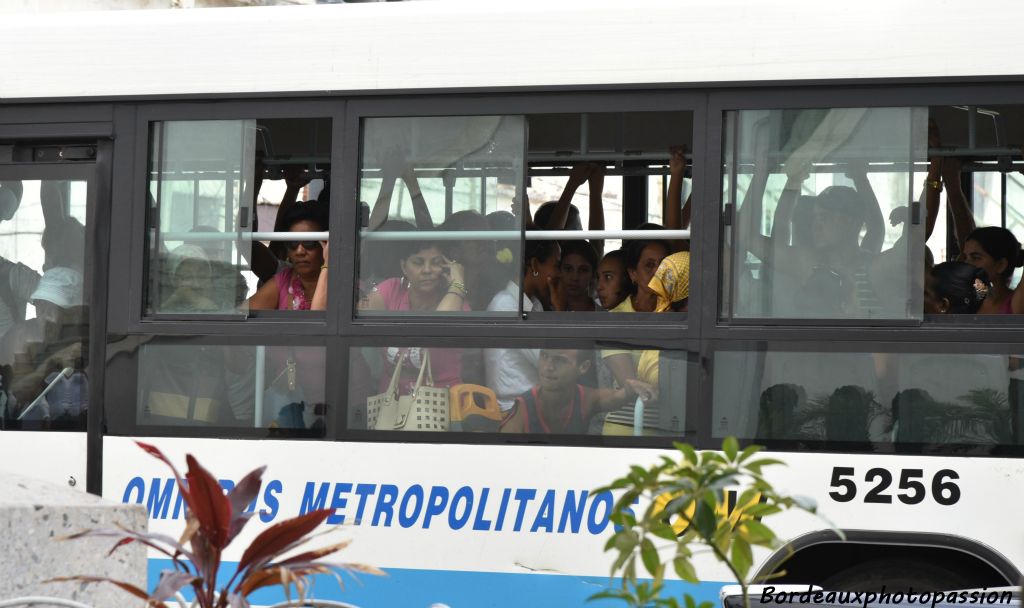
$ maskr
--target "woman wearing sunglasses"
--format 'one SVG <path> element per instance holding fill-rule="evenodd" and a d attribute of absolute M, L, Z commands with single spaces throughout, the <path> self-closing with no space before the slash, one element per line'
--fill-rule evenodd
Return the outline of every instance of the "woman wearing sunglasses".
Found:
<path fill-rule="evenodd" d="M 325 261 L 324 253 L 320 241 L 301 238 L 303 232 L 319 232 L 328 230 L 328 216 L 326 206 L 316 201 L 312 201 L 295 206 L 287 212 L 284 222 L 289 232 L 295 233 L 295 240 L 285 242 L 289 265 L 280 270 L 249 299 L 249 308 L 256 310 L 310 310 L 314 292 Z"/>

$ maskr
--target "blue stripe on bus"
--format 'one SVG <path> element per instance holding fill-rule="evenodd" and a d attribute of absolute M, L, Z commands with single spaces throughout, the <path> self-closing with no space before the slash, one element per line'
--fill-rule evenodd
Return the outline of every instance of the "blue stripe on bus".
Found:
<path fill-rule="evenodd" d="M 593 577 L 536 573 L 497 573 L 388 568 L 386 577 L 359 575 L 357 581 L 343 574 L 345 586 L 342 590 L 332 576 L 317 575 L 311 594 L 314 598 L 346 602 L 365 608 L 393 607 L 428 608 L 433 604 L 443 604 L 453 608 L 496 608 L 532 606 L 546 606 L 603 608 L 622 607 L 622 602 L 609 600 L 588 602 L 586 598 L 618 583 L 606 577 Z M 693 595 L 695 600 L 717 602 L 722 582 L 703 582 L 696 585 L 678 581 L 666 581 L 666 592 L 680 599 L 684 591 Z M 258 590 L 250 596 L 250 602 L 259 605 L 269 605 L 287 599 L 279 588 Z M 173 569 L 171 561 L 166 559 L 149 559 L 148 576 L 150 589 L 154 589 L 162 570 Z M 222 585 L 235 573 L 237 562 L 223 562 L 221 570 Z"/>

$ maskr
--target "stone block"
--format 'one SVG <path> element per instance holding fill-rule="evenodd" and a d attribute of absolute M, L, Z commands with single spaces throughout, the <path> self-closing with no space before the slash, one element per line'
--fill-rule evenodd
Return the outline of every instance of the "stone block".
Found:
<path fill-rule="evenodd" d="M 98 607 L 119 606 L 143 606 L 142 602 L 111 584 L 43 583 L 48 578 L 75 575 L 94 575 L 115 578 L 146 588 L 147 558 L 145 547 L 136 542 L 122 547 L 110 557 L 105 556 L 115 542 L 110 538 L 98 538 L 60 541 L 59 537 L 90 528 L 110 528 L 118 524 L 137 531 L 147 531 L 147 513 L 144 506 L 116 503 L 73 489 L 7 473 L 0 474 L 0 599 L 37 595 L 66 598 Z"/>

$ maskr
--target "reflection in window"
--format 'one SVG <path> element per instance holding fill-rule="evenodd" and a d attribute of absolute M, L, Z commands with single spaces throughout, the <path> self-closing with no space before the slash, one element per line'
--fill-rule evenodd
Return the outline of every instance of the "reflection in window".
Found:
<path fill-rule="evenodd" d="M 927 111 L 916 108 L 850 108 L 844 109 L 727 112 L 724 189 L 726 219 L 731 223 L 724 242 L 727 269 L 722 315 L 737 318 L 796 318 L 919 319 L 922 313 L 921 294 L 923 226 L 908 208 L 915 161 L 924 167 Z"/>
<path fill-rule="evenodd" d="M 85 228 L 82 222 L 86 201 L 86 182 L 26 181 L 0 181 L 0 415 L 0 429 L 85 429 L 88 406 L 88 347 Z"/>
<path fill-rule="evenodd" d="M 765 352 L 716 352 L 714 359 L 713 437 L 733 435 L 758 441 L 777 440 L 827 442 L 857 442 L 885 450 L 889 444 L 923 444 L 936 451 L 950 445 L 979 446 L 978 451 L 1019 442 L 1022 436 L 1016 413 L 1021 392 L 1016 370 L 1020 365 L 1019 357 L 1002 355 L 918 353 L 837 353 L 769 351 Z"/>
<path fill-rule="evenodd" d="M 138 351 L 137 423 L 142 425 L 243 427 L 312 432 L 319 436 L 324 433 L 325 397 L 324 349 L 320 347 L 191 345 L 167 344 L 143 344 Z"/>
<path fill-rule="evenodd" d="M 682 436 L 688 371 L 685 352 L 641 350 L 625 351 L 635 362 L 634 377 L 620 384 L 605 364 L 602 349 L 528 349 L 405 347 L 360 347 L 351 350 L 349 428 L 377 430 L 468 431 L 547 434 L 648 435 Z"/>

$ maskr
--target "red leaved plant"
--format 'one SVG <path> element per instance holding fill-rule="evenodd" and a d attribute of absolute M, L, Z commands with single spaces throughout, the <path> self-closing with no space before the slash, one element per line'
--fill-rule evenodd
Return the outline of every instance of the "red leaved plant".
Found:
<path fill-rule="evenodd" d="M 109 582 L 154 606 L 162 606 L 184 587 L 191 586 L 195 593 L 196 603 L 200 608 L 246 608 L 250 606 L 247 596 L 260 588 L 282 585 L 288 594 L 293 585 L 300 599 L 304 598 L 310 575 L 318 574 L 338 574 L 339 570 L 379 575 L 385 574 L 372 566 L 348 563 L 334 564 L 316 561 L 347 547 L 349 540 L 285 557 L 286 553 L 309 541 L 312 532 L 334 512 L 329 509 L 317 510 L 276 524 L 261 532 L 244 551 L 235 573 L 224 587 L 219 590 L 215 586 L 223 551 L 236 537 L 254 513 L 244 510 L 258 495 L 265 466 L 252 471 L 226 494 L 215 477 L 191 455 L 186 456 L 188 470 L 183 480 L 175 467 L 157 447 L 137 441 L 138 446 L 170 467 L 187 508 L 187 525 L 180 540 L 162 534 L 134 532 L 125 528 L 88 530 L 70 535 L 66 539 L 105 537 L 117 539 L 108 556 L 122 546 L 137 542 L 170 558 L 175 570 L 164 570 L 152 594 L 131 584 L 104 577 L 90 576 L 55 577 L 51 582 Z"/>

